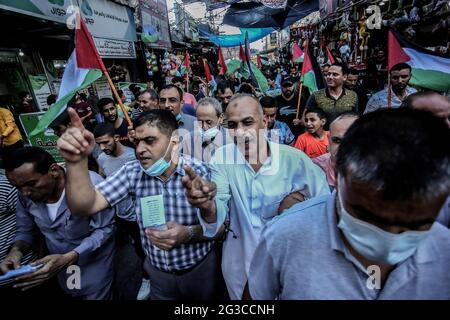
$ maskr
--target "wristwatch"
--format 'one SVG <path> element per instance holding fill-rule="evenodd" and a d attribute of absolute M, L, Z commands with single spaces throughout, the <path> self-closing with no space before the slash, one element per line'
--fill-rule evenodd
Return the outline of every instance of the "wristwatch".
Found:
<path fill-rule="evenodd" d="M 186 243 L 188 243 L 193 239 L 195 235 L 195 231 L 193 226 L 192 225 L 188 225 L 190 226 L 187 226 L 189 233 L 189 235 L 186 241 Z"/>

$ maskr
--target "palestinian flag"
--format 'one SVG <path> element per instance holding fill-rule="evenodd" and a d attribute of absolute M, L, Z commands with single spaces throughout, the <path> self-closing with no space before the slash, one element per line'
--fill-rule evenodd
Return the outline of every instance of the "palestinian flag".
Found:
<path fill-rule="evenodd" d="M 227 66 L 226 66 L 224 57 L 222 51 L 221 47 L 219 45 L 219 50 L 218 48 L 219 54 L 219 61 L 220 69 L 219 74 L 221 75 L 225 75 L 227 71 Z"/>
<path fill-rule="evenodd" d="M 324 47 L 326 48 L 327 56 L 327 58 L 328 62 L 326 62 L 330 65 L 334 64 L 335 61 L 328 47 Z"/>
<path fill-rule="evenodd" d="M 317 61 L 312 52 L 312 48 L 309 47 L 309 44 L 306 44 L 305 48 L 304 59 L 302 67 L 302 71 L 303 85 L 309 89 L 310 93 L 312 93 L 324 87 L 324 82 L 322 74 L 318 65 Z"/>
<path fill-rule="evenodd" d="M 302 63 L 304 59 L 304 54 L 303 52 L 296 42 L 293 44 L 292 53 L 292 61 L 295 63 Z"/>
<path fill-rule="evenodd" d="M 388 42 L 389 47 L 388 60 L 388 66 L 389 70 L 396 64 L 404 62 L 411 66 L 412 70 L 412 77 L 409 83 L 411 85 L 441 92 L 447 92 L 450 88 L 450 56 L 445 55 L 433 52 L 417 45 L 402 37 L 398 34 L 392 31 L 389 31 Z"/>
<path fill-rule="evenodd" d="M 184 75 L 189 73 L 190 69 L 190 56 L 188 51 L 187 50 L 183 61 L 179 68 L 180 75 Z"/>
<path fill-rule="evenodd" d="M 251 53 L 249 40 L 248 36 L 248 32 L 246 32 L 245 37 L 245 43 L 244 56 L 245 60 L 242 62 L 241 69 L 241 73 L 245 78 L 252 79 L 252 82 L 256 84 L 261 92 L 265 93 L 268 89 L 268 84 L 267 80 L 263 74 L 260 70 L 251 60 Z"/>
<path fill-rule="evenodd" d="M 76 92 L 83 89 L 101 77 L 103 73 L 107 72 L 102 60 L 96 48 L 90 33 L 83 20 L 78 16 L 76 20 L 75 41 L 75 47 L 67 62 L 57 100 L 40 119 L 36 127 L 29 135 L 33 136 L 42 132 L 61 114 L 65 111 L 69 102 L 74 96 Z"/>

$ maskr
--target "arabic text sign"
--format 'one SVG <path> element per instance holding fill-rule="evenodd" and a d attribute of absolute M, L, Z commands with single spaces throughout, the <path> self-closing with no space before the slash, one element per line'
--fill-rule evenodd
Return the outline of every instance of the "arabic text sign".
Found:
<path fill-rule="evenodd" d="M 53 157 L 57 163 L 64 163 L 65 161 L 61 156 L 56 146 L 58 138 L 54 133 L 52 129 L 47 129 L 43 132 L 37 135 L 30 138 L 29 135 L 33 130 L 36 126 L 39 120 L 44 114 L 46 112 L 37 112 L 35 113 L 28 113 L 20 114 L 19 118 L 28 140 L 32 146 L 40 147 L 50 153 Z"/>

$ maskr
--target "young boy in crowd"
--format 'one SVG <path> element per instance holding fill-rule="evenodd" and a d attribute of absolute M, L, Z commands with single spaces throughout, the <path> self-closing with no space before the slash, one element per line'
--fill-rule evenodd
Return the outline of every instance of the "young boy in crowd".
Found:
<path fill-rule="evenodd" d="M 327 121 L 326 114 L 322 109 L 314 107 L 315 108 L 310 108 L 306 111 L 305 116 L 306 129 L 307 131 L 299 136 L 295 144 L 295 148 L 299 149 L 305 153 L 311 158 L 315 158 L 323 154 L 327 153 L 328 144 L 329 136 L 329 131 L 325 131 L 324 127 Z"/>

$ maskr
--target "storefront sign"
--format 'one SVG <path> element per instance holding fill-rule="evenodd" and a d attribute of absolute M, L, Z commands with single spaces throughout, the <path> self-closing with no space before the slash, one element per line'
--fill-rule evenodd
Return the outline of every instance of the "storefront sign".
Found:
<path fill-rule="evenodd" d="M 110 39 L 106 39 L 94 37 L 94 41 L 96 46 L 99 53 L 102 58 L 136 58 L 136 54 L 134 44 L 132 41 L 126 41 Z"/>
<path fill-rule="evenodd" d="M 32 86 L 33 91 L 37 101 L 37 106 L 38 106 L 40 110 L 44 110 L 48 109 L 47 101 L 47 97 L 52 93 L 49 86 L 47 79 L 45 75 L 40 75 L 36 76 L 32 75 L 28 75 L 29 79 Z"/>
<path fill-rule="evenodd" d="M 94 82 L 95 90 L 97 91 L 97 95 L 99 99 L 104 98 L 112 98 L 112 94 L 111 89 L 107 81 L 102 79 L 103 80 L 98 80 Z"/>
<path fill-rule="evenodd" d="M 68 7 L 72 5 L 72 4 L 76 4 L 76 0 L 19 0 L 0 0 L 0 8 L 6 10 L 12 11 L 23 14 L 54 21 L 62 23 L 66 23 L 69 15 L 68 11 Z"/>
<path fill-rule="evenodd" d="M 133 12 L 130 8 L 120 5 L 108 0 L 78 0 L 80 8 L 81 14 L 89 30 L 94 37 L 112 39 L 133 41 L 137 41 L 136 32 L 136 27 Z"/>
<path fill-rule="evenodd" d="M 171 41 L 169 27 L 169 22 L 166 1 L 164 0 L 141 0 L 140 3 L 142 16 L 141 19 L 143 26 L 142 40 L 150 47 L 155 48 L 171 49 Z"/>
<path fill-rule="evenodd" d="M 57 148 L 57 144 L 58 136 L 55 135 L 52 129 L 48 128 L 44 132 L 32 137 L 28 136 L 33 130 L 36 126 L 39 120 L 44 114 L 44 112 L 38 112 L 36 113 L 30 113 L 20 114 L 19 117 L 20 122 L 23 128 L 28 140 L 32 146 L 39 147 L 45 150 L 51 154 L 54 158 L 57 163 L 63 163 L 65 162 L 59 153 Z"/>

